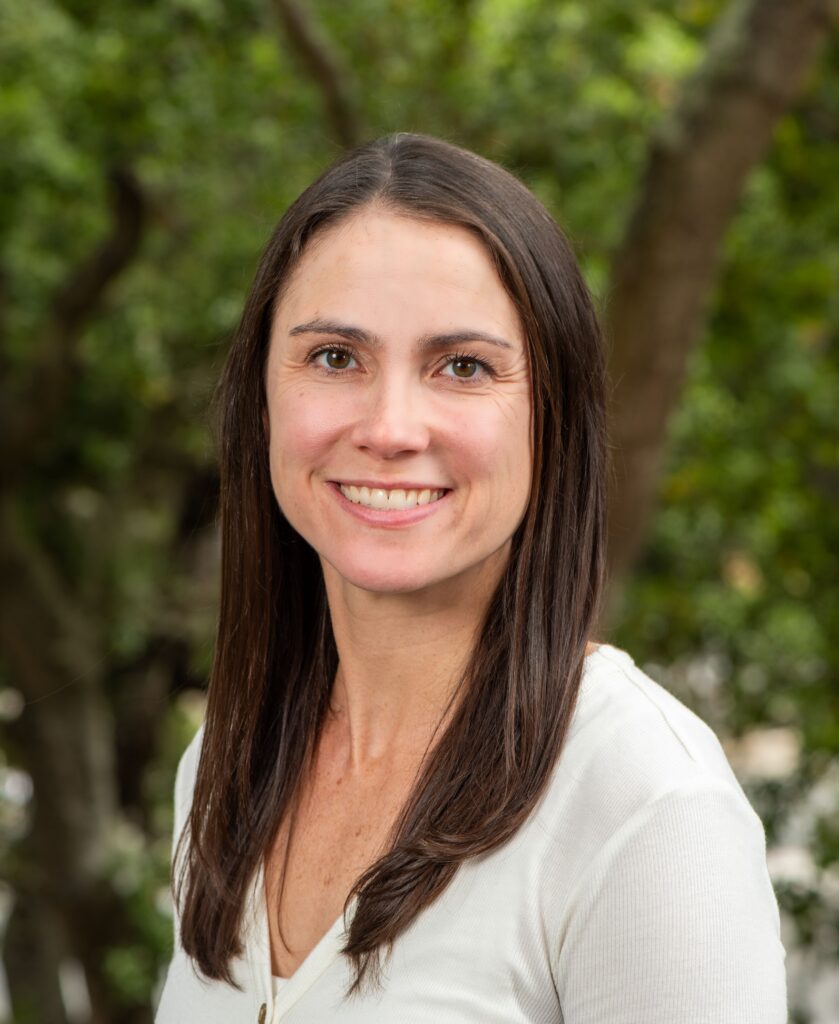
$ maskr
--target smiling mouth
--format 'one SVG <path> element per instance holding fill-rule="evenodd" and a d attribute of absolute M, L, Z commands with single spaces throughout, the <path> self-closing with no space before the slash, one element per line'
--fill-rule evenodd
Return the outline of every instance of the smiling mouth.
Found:
<path fill-rule="evenodd" d="M 355 504 L 374 509 L 382 509 L 405 510 L 430 504 L 440 499 L 447 493 L 447 489 L 428 489 L 418 490 L 371 488 L 337 483 L 338 488 L 347 500 Z"/>

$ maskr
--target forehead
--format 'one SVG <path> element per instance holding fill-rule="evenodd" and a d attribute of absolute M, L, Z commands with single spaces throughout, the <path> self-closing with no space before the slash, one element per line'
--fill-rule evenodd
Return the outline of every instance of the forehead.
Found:
<path fill-rule="evenodd" d="M 334 315 L 346 318 L 379 319 L 389 326 L 391 320 L 422 320 L 422 329 L 456 326 L 504 332 L 511 340 L 523 344 L 518 311 L 498 276 L 493 261 L 480 238 L 465 228 L 379 210 L 364 210 L 315 235 L 295 266 L 276 313 L 279 325 L 286 327 L 309 315 Z"/>

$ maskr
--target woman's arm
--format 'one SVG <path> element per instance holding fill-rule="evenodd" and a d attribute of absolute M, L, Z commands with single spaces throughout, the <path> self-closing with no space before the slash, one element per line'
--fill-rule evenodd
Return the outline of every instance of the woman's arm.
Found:
<path fill-rule="evenodd" d="M 181 757 L 177 768 L 174 791 L 174 819 L 171 860 L 174 866 L 178 842 L 188 817 L 191 808 L 197 768 L 204 728 L 203 723 Z M 176 904 L 173 914 L 174 940 L 174 949 L 178 949 L 180 942 L 180 916 Z M 181 852 L 185 853 L 185 845 Z M 182 864 L 182 858 L 177 864 Z"/>
<path fill-rule="evenodd" d="M 787 1024 L 785 950 L 781 942 L 778 907 L 767 869 L 763 825 L 744 797 L 731 787 L 704 783 L 695 788 L 677 789 L 653 801 L 616 833 L 591 864 L 576 891 L 569 921 L 555 963 L 555 976 L 565 1024 Z"/>

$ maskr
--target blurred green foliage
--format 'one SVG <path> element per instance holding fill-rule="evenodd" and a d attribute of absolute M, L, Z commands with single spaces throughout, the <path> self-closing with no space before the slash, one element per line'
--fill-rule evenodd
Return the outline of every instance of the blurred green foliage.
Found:
<path fill-rule="evenodd" d="M 27 477 L 20 500 L 39 539 L 103 628 L 115 680 L 163 636 L 186 642 L 189 671 L 201 679 L 208 671 L 215 619 L 213 573 L 172 562 L 178 541 L 178 483 L 189 467 L 214 463 L 207 405 L 261 247 L 286 206 L 338 152 L 319 94 L 265 3 L 254 0 L 111 0 L 105 5 L 76 0 L 0 0 L 0 321 L 11 376 L 32 359 L 53 294 L 108 229 L 106 172 L 130 167 L 147 195 L 148 219 L 140 257 L 116 282 L 83 337 L 74 387 L 60 426 Z M 839 555 L 839 386 L 839 194 L 835 188 L 839 142 L 839 45 L 835 37 L 795 110 L 781 121 L 769 158 L 753 176 L 727 240 L 707 323 L 673 427 L 658 513 L 613 638 L 642 664 L 676 666 L 667 679 L 723 735 L 737 737 L 759 726 L 788 726 L 801 736 L 801 755 L 790 778 L 752 786 L 770 838 L 784 837 L 787 818 L 839 751 L 839 594 L 836 584 Z M 654 0 L 639 4 L 530 1 L 322 0 L 308 7 L 335 52 L 367 136 L 412 129 L 445 136 L 500 161 L 527 181 L 566 228 L 600 304 L 607 299 L 610 259 L 634 197 L 648 139 L 703 53 L 708 31 L 724 6 L 717 0 Z M 173 770 L 195 721 L 176 703 L 147 782 L 148 829 L 129 823 L 115 838 L 111 869 L 145 940 L 142 948 L 113 949 L 108 972 L 127 1001 L 146 1001 L 170 952 L 171 931 L 162 894 L 167 886 Z M 806 944 L 839 934 L 838 912 L 819 897 L 819 875 L 809 888 L 778 883 L 778 892 Z M 839 871 L 836 819 L 818 812 L 808 837 L 819 872 Z"/>

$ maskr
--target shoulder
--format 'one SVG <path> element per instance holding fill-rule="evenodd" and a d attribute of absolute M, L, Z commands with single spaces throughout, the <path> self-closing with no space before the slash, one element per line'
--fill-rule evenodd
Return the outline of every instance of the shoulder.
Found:
<path fill-rule="evenodd" d="M 201 750 L 205 728 L 206 724 L 202 723 L 183 752 L 179 760 L 176 775 L 176 790 L 191 790 L 196 776 Z"/>
<path fill-rule="evenodd" d="M 184 827 L 191 806 L 204 732 L 203 722 L 181 756 L 177 767 L 174 791 L 174 808 L 175 840 L 176 842 Z"/>
<path fill-rule="evenodd" d="M 765 849 L 765 830 L 733 772 L 717 736 L 702 719 L 640 669 L 627 653 L 609 645 L 602 645 L 586 659 L 579 697 L 568 735 L 538 813 L 541 824 L 574 863 L 574 870 L 587 871 L 593 858 L 608 848 L 616 849 L 642 831 L 657 838 L 664 850 L 677 848 L 682 838 L 674 834 L 688 822 L 696 821 L 730 848 L 732 820 L 736 819 L 739 833 L 748 835 L 756 854 Z M 562 836 L 574 834 L 573 846 L 568 849 Z"/>
<path fill-rule="evenodd" d="M 608 782 L 611 789 L 619 779 L 621 788 L 631 790 L 642 803 L 679 787 L 694 788 L 704 785 L 727 788 L 740 795 L 742 791 L 716 734 L 701 718 L 642 670 L 628 653 L 605 643 L 586 659 L 578 702 L 563 756 L 596 787 L 599 782 Z"/>
<path fill-rule="evenodd" d="M 606 644 L 588 658 L 572 728 L 552 779 L 542 818 L 551 831 L 551 877 L 563 880 L 547 887 L 556 918 L 555 978 L 570 1019 L 600 1023 L 619 1019 L 762 1022 L 785 1020 L 784 950 L 780 940 L 779 912 L 766 865 L 764 828 L 731 769 L 717 736 L 699 717 L 641 670 L 627 653 Z M 591 979 L 608 970 L 611 986 L 592 989 Z"/>

